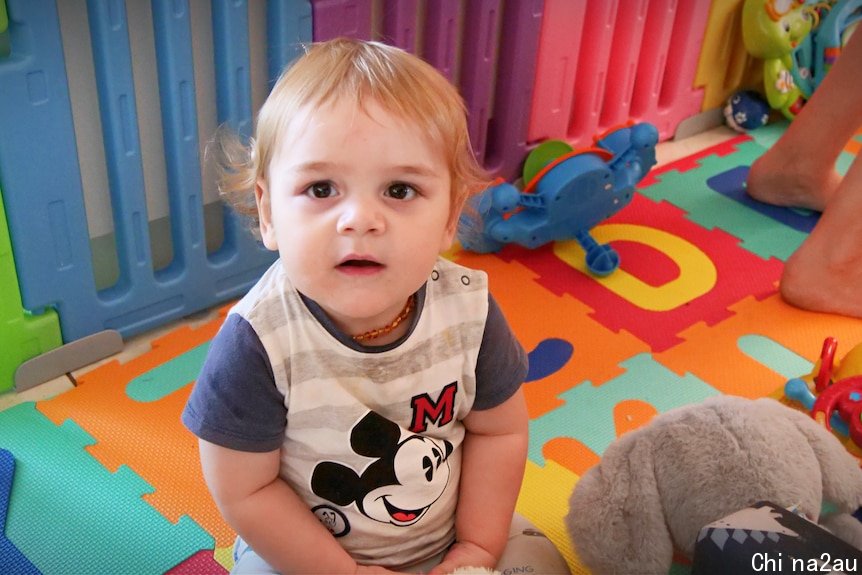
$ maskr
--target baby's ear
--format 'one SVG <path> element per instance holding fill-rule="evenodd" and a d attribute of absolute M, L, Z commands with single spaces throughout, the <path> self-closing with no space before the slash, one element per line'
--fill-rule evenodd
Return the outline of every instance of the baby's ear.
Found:
<path fill-rule="evenodd" d="M 457 202 L 450 206 L 450 212 L 443 238 L 441 239 L 440 253 L 445 252 L 451 248 L 455 240 L 457 234 L 462 211 L 465 208 L 466 198 L 456 199 L 458 195 L 453 195 L 452 201 Z"/>
<path fill-rule="evenodd" d="M 272 216 L 270 195 L 268 189 L 268 185 L 264 179 L 260 178 L 256 181 L 255 190 L 255 198 L 258 212 L 260 233 L 263 244 L 269 249 L 274 251 L 278 249 L 274 228 L 272 224 Z"/>
<path fill-rule="evenodd" d="M 442 253 L 448 251 L 452 246 L 457 232 L 458 222 L 459 219 L 456 213 L 449 221 L 442 237 L 439 251 Z"/>

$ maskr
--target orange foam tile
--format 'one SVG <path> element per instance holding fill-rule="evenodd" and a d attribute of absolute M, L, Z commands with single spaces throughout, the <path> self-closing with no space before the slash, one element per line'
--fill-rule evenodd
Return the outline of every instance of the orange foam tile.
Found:
<path fill-rule="evenodd" d="M 776 294 L 760 300 L 750 297 L 744 299 L 728 308 L 735 313 L 722 322 L 710 327 L 700 323 L 679 334 L 686 341 L 655 355 L 655 359 L 677 373 L 691 372 L 723 393 L 752 398 L 768 396 L 784 385 L 786 377 L 744 353 L 737 344 L 743 336 L 753 335 L 765 337 L 813 363 L 818 358 L 824 338 L 831 335 L 847 343 L 846 349 L 862 340 L 862 320 L 838 316 L 808 312 L 788 305 Z"/>
<path fill-rule="evenodd" d="M 81 376 L 78 387 L 71 392 L 37 404 L 39 410 L 58 425 L 69 418 L 94 437 L 96 443 L 88 448 L 89 453 L 110 471 L 114 471 L 121 465 L 127 465 L 152 486 L 155 491 L 144 496 L 145 500 L 172 522 L 178 521 L 181 516 L 187 515 L 213 536 L 218 547 L 225 547 L 231 544 L 235 535 L 221 517 L 206 488 L 200 468 L 196 438 L 181 425 L 180 415 L 191 390 L 191 383 L 156 401 L 148 402 L 135 401 L 126 394 L 126 386 L 137 377 L 211 340 L 222 323 L 228 308 L 224 307 L 215 319 L 195 329 L 187 327 L 180 328 L 152 342 L 151 350 L 123 364 L 113 361 Z"/>
<path fill-rule="evenodd" d="M 533 349 L 542 341 L 549 338 L 558 338 L 569 342 L 574 348 L 573 356 L 561 370 L 540 380 L 527 383 L 524 387 L 531 419 L 564 405 L 557 395 L 587 379 L 597 385 L 621 374 L 624 370 L 617 365 L 629 357 L 649 350 L 646 344 L 625 330 L 615 334 L 589 316 L 594 311 L 568 294 L 557 296 L 536 282 L 538 275 L 517 261 L 507 262 L 491 254 L 476 254 L 465 250 L 454 254 L 456 261 L 465 266 L 486 271 L 489 276 L 490 289 L 521 343 L 528 351 Z"/>
<path fill-rule="evenodd" d="M 613 411 L 614 423 L 617 437 L 618 437 L 629 431 L 645 426 L 658 414 L 658 410 L 653 406 L 642 400 L 631 399 L 621 401 L 615 406 Z"/>
<path fill-rule="evenodd" d="M 600 456 L 580 441 L 576 439 L 568 437 L 557 437 L 546 442 L 542 448 L 542 454 L 545 459 L 553 461 L 565 468 L 580 476 L 600 461 Z"/>

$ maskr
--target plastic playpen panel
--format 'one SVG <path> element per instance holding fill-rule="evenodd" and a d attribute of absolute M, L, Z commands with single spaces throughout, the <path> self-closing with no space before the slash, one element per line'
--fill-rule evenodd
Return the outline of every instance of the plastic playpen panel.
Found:
<path fill-rule="evenodd" d="M 171 265 L 155 272 L 150 246 L 147 208 L 129 33 L 125 1 L 89 0 L 86 5 L 106 163 L 108 183 L 120 273 L 116 285 L 100 290 L 96 288 L 58 12 L 53 0 L 8 0 L 11 55 L 0 60 L 0 170 L 23 306 L 37 313 L 50 307 L 57 310 L 65 343 L 109 328 L 128 336 L 243 294 L 275 258 L 244 232 L 243 223 L 224 209 L 222 246 L 209 254 L 205 241 L 200 152 L 189 2 L 181 0 L 153 0 L 151 4 L 173 254 Z M 211 3 L 218 123 L 226 123 L 238 132 L 249 134 L 253 115 L 251 99 L 248 6 L 246 2 L 215 0 Z M 293 0 L 267 1 L 268 59 L 269 76 L 274 76 L 299 51 L 299 43 L 311 41 L 311 8 L 308 2 Z"/>
<path fill-rule="evenodd" d="M 546 0 L 539 47 L 538 65 L 527 140 L 532 143 L 547 139 L 562 139 L 577 147 L 591 145 L 593 136 L 629 120 L 651 122 L 658 128 L 662 140 L 671 137 L 680 121 L 701 112 L 702 91 L 694 87 L 695 73 L 710 6 L 708 2 L 668 0 Z"/>
<path fill-rule="evenodd" d="M 91 79 L 71 78 L 91 84 L 87 118 L 75 107 L 81 96 L 72 98 L 57 0 L 8 0 L 10 55 L 0 57 L 0 175 L 23 308 L 35 314 L 56 309 L 65 343 L 111 328 L 128 336 L 243 294 L 274 258 L 242 230 L 242 223 L 226 209 L 220 219 L 224 238 L 218 247 L 207 246 L 201 143 L 210 125 L 225 123 L 244 136 L 251 132 L 255 109 L 264 96 L 254 78 L 265 77 L 267 90 L 287 63 L 301 53 L 301 43 L 344 35 L 393 43 L 428 60 L 461 91 L 468 109 L 471 140 L 478 159 L 495 175 L 515 180 L 530 148 L 541 139 L 556 138 L 587 145 L 595 134 L 629 119 L 655 123 L 663 139 L 671 136 L 678 122 L 701 111 L 702 91 L 692 87 L 710 3 L 655 0 L 267 0 L 265 4 L 265 49 L 254 30 L 264 5 L 240 0 L 151 0 L 144 5 L 152 17 L 150 57 L 137 52 L 134 33 L 151 23 L 128 17 L 125 0 L 78 0 L 90 30 L 83 49 L 92 60 Z M 105 217 L 116 242 L 117 281 L 103 290 L 95 279 L 86 198 L 94 183 L 82 175 L 81 159 L 93 150 L 92 138 L 81 142 L 80 122 L 102 135 L 97 147 L 105 175 L 97 191 L 111 204 Z M 154 265 L 152 220 L 159 216 L 148 205 L 152 177 L 144 153 L 153 132 L 159 135 L 159 162 L 167 198 L 171 260 L 164 266 Z M 206 56 L 213 82 L 200 89 L 201 57 L 193 32 L 204 12 L 211 21 L 212 52 Z M 141 100 L 142 57 L 150 72 L 149 99 Z"/>
<path fill-rule="evenodd" d="M 544 2 L 540 0 L 445 0 L 420 2 L 413 0 L 313 0 L 314 39 L 319 41 L 341 36 L 378 40 L 395 45 L 423 57 L 459 88 L 469 111 L 469 129 L 476 156 L 489 170 L 504 177 L 515 177 L 527 152 L 526 131 L 531 101 Z"/>

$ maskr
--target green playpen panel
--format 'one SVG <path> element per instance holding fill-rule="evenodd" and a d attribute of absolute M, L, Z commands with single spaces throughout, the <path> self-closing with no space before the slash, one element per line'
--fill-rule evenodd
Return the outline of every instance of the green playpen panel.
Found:
<path fill-rule="evenodd" d="M 0 58 L 8 56 L 10 50 L 9 45 L 7 28 L 8 30 L 8 18 L 7 9 L 5 4 L 5 0 L 0 0 Z"/>
<path fill-rule="evenodd" d="M 52 308 L 39 315 L 30 314 L 23 309 L 2 196 L 2 189 L 0 189 L 0 393 L 10 391 L 14 386 L 14 374 L 19 365 L 28 360 L 60 346 L 62 341 L 58 318 L 56 313 Z M 6 7 L 0 0 L 0 12 Z M 6 15 L 2 13 L 0 18 Z"/>

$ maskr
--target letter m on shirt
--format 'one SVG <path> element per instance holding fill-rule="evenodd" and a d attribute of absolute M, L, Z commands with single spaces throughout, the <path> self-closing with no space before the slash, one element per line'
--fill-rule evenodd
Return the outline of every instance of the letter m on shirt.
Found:
<path fill-rule="evenodd" d="M 412 422 L 410 430 L 415 433 L 421 433 L 426 431 L 428 421 L 435 422 L 438 427 L 448 424 L 454 418 L 454 409 L 457 390 L 457 382 L 452 382 L 444 387 L 435 402 L 426 392 L 411 399 L 412 413 Z"/>

